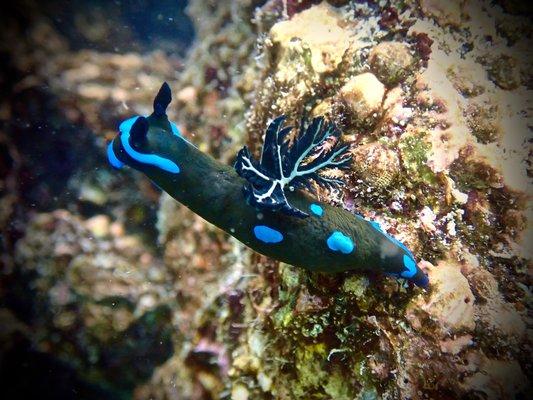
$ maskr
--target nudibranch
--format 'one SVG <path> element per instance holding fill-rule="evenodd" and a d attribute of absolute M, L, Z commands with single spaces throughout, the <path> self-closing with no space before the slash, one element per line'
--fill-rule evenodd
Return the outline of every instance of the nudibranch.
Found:
<path fill-rule="evenodd" d="M 315 118 L 305 128 L 303 120 L 297 135 L 290 135 L 293 129 L 284 125 L 284 116 L 274 119 L 267 128 L 260 161 L 255 160 L 245 146 L 239 153 L 234 167 L 224 165 L 201 151 L 184 138 L 175 124 L 167 119 L 166 110 L 171 100 L 171 88 L 164 82 L 155 99 L 151 116 L 135 116 L 121 123 L 117 137 L 108 145 L 107 153 L 109 162 L 115 169 L 127 165 L 141 171 L 163 190 L 206 220 L 233 236 L 256 252 L 286 263 L 314 271 L 334 273 L 346 271 L 374 271 L 410 280 L 420 287 L 428 287 L 428 278 L 418 266 L 412 253 L 400 242 L 382 230 L 378 224 L 346 210 L 317 200 L 307 191 L 302 189 L 311 187 L 310 181 L 330 188 L 340 185 L 342 181 L 324 174 L 325 169 L 346 168 L 351 160 L 347 153 L 347 147 L 338 145 L 340 134 L 333 124 L 327 124 L 323 118 Z"/>

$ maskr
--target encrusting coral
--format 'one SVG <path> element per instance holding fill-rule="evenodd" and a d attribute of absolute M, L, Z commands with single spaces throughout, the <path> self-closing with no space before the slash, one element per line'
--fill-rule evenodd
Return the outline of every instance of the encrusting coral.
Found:
<path fill-rule="evenodd" d="M 531 236 L 530 96 L 531 72 L 527 65 L 531 32 L 526 17 L 514 14 L 513 1 L 495 5 L 480 1 L 360 3 L 270 0 L 258 8 L 253 2 L 190 3 L 189 13 L 197 19 L 198 39 L 175 83 L 169 58 L 157 53 L 134 58 L 144 67 L 169 66 L 143 75 L 128 57 L 72 52 L 67 58 L 75 70 L 88 72 L 71 87 L 75 95 L 66 110 L 75 118 L 86 116 L 90 128 L 112 139 L 113 124 L 133 112 L 122 107 L 122 100 L 141 115 L 150 111 L 151 97 L 164 79 L 170 82 L 178 104 L 167 111 L 185 137 L 223 162 L 232 162 L 237 149 L 246 143 L 252 155 L 259 155 L 266 123 L 284 113 L 288 123 L 297 125 L 301 116 L 325 115 L 338 125 L 356 163 L 341 175 L 347 186 L 332 193 L 316 187 L 320 199 L 378 221 L 382 229 L 398 238 L 412 250 L 431 281 L 427 292 L 372 275 L 312 273 L 258 256 L 162 194 L 158 211 L 158 229 L 163 261 L 153 254 L 147 273 L 135 257 L 112 250 L 113 256 L 152 284 L 150 290 L 134 277 L 118 288 L 138 309 L 170 305 L 173 354 L 133 391 L 136 398 L 335 399 L 374 398 L 519 398 L 530 392 L 532 375 L 530 334 Z M 53 71 L 51 88 L 63 97 L 62 84 L 76 75 L 60 73 L 66 60 L 50 57 L 41 63 L 43 71 Z M 106 269 L 93 254 L 78 257 L 68 277 L 76 288 L 85 268 L 105 274 Z M 61 265 L 63 258 L 55 251 L 65 240 L 53 235 L 38 253 L 52 265 Z M 98 317 L 98 321 L 122 329 L 135 321 L 139 312 L 125 308 L 121 316 Z M 96 113 L 95 89 L 115 92 L 123 86 L 123 98 L 106 95 L 109 111 Z M 105 198 L 108 215 L 128 215 L 127 203 Z M 29 236 L 18 246 L 19 260 L 31 259 L 36 243 Z M 81 221 L 82 225 L 100 235 L 107 230 L 100 221 Z M 155 195 L 144 179 L 137 178 L 144 201 Z M 39 217 L 55 221 L 81 220 L 62 213 Z M 34 222 L 31 236 L 42 237 L 48 224 Z M 89 61 L 101 67 L 99 74 L 84 66 Z M 134 179 L 125 176 L 119 186 L 133 193 L 126 183 Z M 120 61 L 115 68 L 108 67 L 115 56 Z M 129 87 L 140 86 L 134 96 Z M 100 71 L 116 71 L 108 77 Z M 104 140 L 96 143 L 104 152 Z M 99 246 L 111 239 L 98 239 Z M 149 62 L 159 56 L 162 63 Z M 151 300 L 139 300 L 147 293 Z"/>

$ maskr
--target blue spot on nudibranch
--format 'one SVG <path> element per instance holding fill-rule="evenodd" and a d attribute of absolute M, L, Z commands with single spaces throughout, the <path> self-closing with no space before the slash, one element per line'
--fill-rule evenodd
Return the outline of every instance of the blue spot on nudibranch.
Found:
<path fill-rule="evenodd" d="M 180 173 L 180 168 L 174 162 L 166 158 L 153 154 L 145 154 L 136 151 L 129 143 L 130 131 L 138 116 L 127 119 L 118 126 L 121 133 L 120 140 L 121 138 L 121 143 L 124 149 L 129 156 L 138 162 L 155 166 L 168 172 L 175 173 Z M 174 134 L 179 134 L 177 127 L 173 128 L 171 122 L 171 127 Z"/>
<path fill-rule="evenodd" d="M 349 237 L 338 231 L 336 231 L 331 234 L 327 240 L 327 244 L 330 249 L 334 251 L 339 251 L 344 254 L 349 254 L 354 250 L 355 246 L 353 242 Z"/>
<path fill-rule="evenodd" d="M 410 257 L 408 255 L 404 255 L 403 257 L 403 261 L 404 265 L 407 269 L 408 270 L 402 271 L 400 275 L 404 278 L 412 278 L 416 273 L 417 272 L 416 265 L 415 261 Z"/>
<path fill-rule="evenodd" d="M 429 285 L 429 279 L 425 274 L 421 274 L 424 275 L 420 278 L 414 281 L 414 283 L 418 286 L 423 288 L 427 288 Z"/>
<path fill-rule="evenodd" d="M 107 149 L 107 155 L 109 163 L 115 168 L 118 169 L 122 168 L 124 165 L 116 156 L 113 149 L 113 141 L 112 141 L 108 144 Z"/>
<path fill-rule="evenodd" d="M 177 126 L 174 122 L 170 121 L 169 120 L 172 132 L 175 136 L 181 136 L 181 134 Z"/>
<path fill-rule="evenodd" d="M 375 229 L 383 233 L 383 231 L 380 224 L 376 221 L 369 221 L 370 223 L 374 228 Z"/>
<path fill-rule="evenodd" d="M 388 234 L 381 228 L 380 224 L 376 221 L 368 221 L 374 229 L 382 233 L 388 239 L 407 253 L 403 255 L 403 263 L 405 268 L 401 273 L 387 272 L 385 274 L 392 277 L 399 278 L 403 278 L 410 279 L 414 277 L 417 273 L 417 269 L 413 254 L 405 245 L 393 236 Z M 421 274 L 421 276 L 413 281 L 416 285 L 423 288 L 427 288 L 429 284 L 429 278 L 425 274 Z"/>
<path fill-rule="evenodd" d="M 324 212 L 323 208 L 319 205 L 314 203 L 312 203 L 309 208 L 312 213 L 320 217 L 322 216 Z"/>
<path fill-rule="evenodd" d="M 282 233 L 276 230 L 264 225 L 259 225 L 254 227 L 253 231 L 256 238 L 266 243 L 278 243 L 282 241 L 283 237 Z"/>

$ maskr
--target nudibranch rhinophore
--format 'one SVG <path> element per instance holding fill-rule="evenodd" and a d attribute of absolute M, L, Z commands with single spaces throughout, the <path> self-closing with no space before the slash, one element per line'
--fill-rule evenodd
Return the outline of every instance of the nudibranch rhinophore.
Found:
<path fill-rule="evenodd" d="M 181 135 L 176 125 L 168 120 L 166 110 L 171 100 L 171 89 L 165 82 L 154 99 L 153 112 L 149 117 L 136 116 L 121 123 L 118 136 L 109 144 L 107 152 L 109 161 L 115 169 L 127 165 L 142 172 L 176 200 L 257 252 L 283 262 L 311 270 L 332 273 L 347 271 L 373 271 L 407 279 L 422 287 L 428 287 L 428 278 L 418 266 L 412 253 L 400 242 L 383 231 L 377 223 L 338 207 L 318 201 L 301 188 L 310 188 L 310 181 L 329 188 L 342 184 L 341 180 L 329 177 L 322 172 L 327 169 L 348 167 L 350 160 L 346 146 L 339 146 L 340 133 L 333 124 L 326 123 L 323 118 L 315 118 L 306 128 L 302 120 L 299 133 L 291 140 L 292 127 L 284 127 L 284 116 L 274 119 L 267 128 L 260 161 L 256 161 L 245 146 L 238 154 L 234 168 L 220 163 L 199 150 Z"/>

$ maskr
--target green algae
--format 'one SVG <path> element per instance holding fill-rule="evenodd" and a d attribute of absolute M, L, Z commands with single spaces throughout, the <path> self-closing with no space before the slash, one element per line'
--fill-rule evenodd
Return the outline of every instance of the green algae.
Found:
<path fill-rule="evenodd" d="M 406 171 L 406 176 L 409 176 L 410 179 L 405 182 L 406 186 L 412 187 L 416 184 L 424 184 L 432 186 L 436 186 L 438 182 L 436 176 L 427 164 L 428 156 L 431 152 L 431 145 L 426 139 L 428 134 L 424 132 L 417 132 L 417 133 L 405 136 L 400 139 L 398 146 L 401 152 L 402 160 L 403 165 Z"/>

